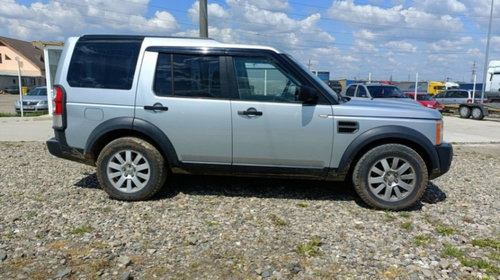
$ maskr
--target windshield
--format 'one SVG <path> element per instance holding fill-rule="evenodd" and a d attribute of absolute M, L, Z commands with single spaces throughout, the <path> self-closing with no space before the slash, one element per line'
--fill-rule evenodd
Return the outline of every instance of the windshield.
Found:
<path fill-rule="evenodd" d="M 431 101 L 435 99 L 434 96 L 429 95 L 425 95 L 421 94 L 423 95 L 417 95 L 417 100 L 424 100 Z"/>
<path fill-rule="evenodd" d="M 27 95 L 32 96 L 45 96 L 47 95 L 47 91 L 46 88 L 36 88 L 27 93 Z"/>
<path fill-rule="evenodd" d="M 283 55 L 291 60 L 298 66 L 306 73 L 317 82 L 318 86 L 319 85 L 332 96 L 337 100 L 339 99 L 335 91 L 334 91 L 323 81 L 316 76 L 308 69 L 301 63 L 299 62 L 292 56 L 288 54 L 283 54 Z"/>
<path fill-rule="evenodd" d="M 398 88 L 394 86 L 389 86 L 377 85 L 375 86 L 367 86 L 368 89 L 370 93 L 371 97 L 376 98 L 406 98 L 406 97 Z"/>

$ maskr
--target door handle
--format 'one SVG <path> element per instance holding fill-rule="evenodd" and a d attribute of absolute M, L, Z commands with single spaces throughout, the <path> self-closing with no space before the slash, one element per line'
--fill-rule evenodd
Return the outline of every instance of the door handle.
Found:
<path fill-rule="evenodd" d="M 151 110 L 156 112 L 157 111 L 168 111 L 168 107 L 163 106 L 161 103 L 155 103 L 155 104 L 151 106 L 149 105 L 144 106 L 144 109 L 147 110 Z"/>
<path fill-rule="evenodd" d="M 259 111 L 258 112 L 256 108 L 251 107 L 244 111 L 238 111 L 238 115 L 251 116 L 262 116 L 263 114 L 263 112 Z"/>

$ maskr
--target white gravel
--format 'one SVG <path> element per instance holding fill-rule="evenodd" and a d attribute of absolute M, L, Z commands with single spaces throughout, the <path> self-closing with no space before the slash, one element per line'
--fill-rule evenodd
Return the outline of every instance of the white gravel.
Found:
<path fill-rule="evenodd" d="M 450 172 L 430 183 L 422 201 L 416 208 L 406 212 L 385 212 L 368 209 L 350 188 L 323 182 L 282 180 L 268 180 L 251 178 L 180 176 L 171 177 L 166 190 L 150 201 L 130 203 L 112 200 L 98 186 L 94 168 L 52 157 L 41 142 L 0 142 L 0 279 L 232 279 L 500 279 L 500 145 L 455 145 L 455 158 Z"/>

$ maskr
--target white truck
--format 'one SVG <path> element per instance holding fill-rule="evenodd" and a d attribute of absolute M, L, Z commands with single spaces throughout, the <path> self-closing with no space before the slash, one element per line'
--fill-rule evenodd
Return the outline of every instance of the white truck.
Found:
<path fill-rule="evenodd" d="M 489 103 L 498 102 L 500 102 L 500 60 L 491 60 L 488 67 L 487 73 L 487 77 L 485 85 L 485 92 Z"/>

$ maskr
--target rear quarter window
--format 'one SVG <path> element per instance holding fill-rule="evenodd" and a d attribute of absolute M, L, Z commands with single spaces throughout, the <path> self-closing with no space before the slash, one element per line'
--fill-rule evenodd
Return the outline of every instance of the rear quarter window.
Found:
<path fill-rule="evenodd" d="M 124 90 L 131 89 L 135 71 L 138 56 L 142 41 L 126 41 L 120 40 L 116 41 L 110 40 L 96 40 L 94 41 L 80 41 L 76 43 L 75 47 L 68 71 L 67 80 L 71 87 L 95 88 L 116 89 L 120 89 Z"/>

